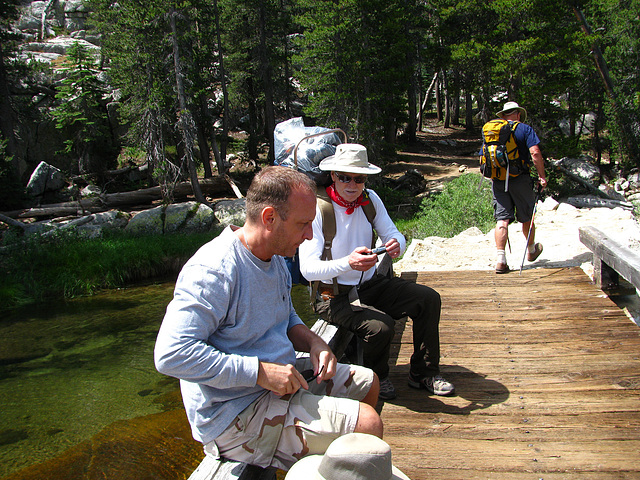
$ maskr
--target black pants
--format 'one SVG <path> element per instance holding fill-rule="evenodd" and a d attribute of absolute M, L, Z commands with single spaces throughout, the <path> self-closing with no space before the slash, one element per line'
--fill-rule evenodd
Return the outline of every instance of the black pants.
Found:
<path fill-rule="evenodd" d="M 319 303 L 317 310 L 328 321 L 349 329 L 364 340 L 363 365 L 370 368 L 383 380 L 389 373 L 389 365 L 390 345 L 395 333 L 394 321 L 408 315 L 413 322 L 413 341 L 414 349 L 411 359 L 411 371 L 418 376 L 438 374 L 440 355 L 439 328 L 441 305 L 440 295 L 432 288 L 396 277 L 375 276 L 358 289 L 360 301 L 363 307 L 363 311 L 353 311 L 349 302 L 347 294 L 341 294 L 330 300 Z"/>

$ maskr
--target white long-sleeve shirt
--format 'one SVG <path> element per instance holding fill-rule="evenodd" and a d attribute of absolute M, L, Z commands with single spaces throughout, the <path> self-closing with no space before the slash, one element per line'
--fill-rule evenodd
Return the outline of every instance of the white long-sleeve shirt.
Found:
<path fill-rule="evenodd" d="M 299 248 L 300 266 L 301 272 L 306 279 L 310 281 L 318 280 L 328 284 L 332 283 L 332 278 L 337 277 L 339 283 L 343 285 L 357 285 L 360 281 L 362 273 L 351 268 L 348 262 L 348 258 L 355 248 L 363 246 L 367 248 L 371 246 L 373 233 L 362 207 L 357 208 L 351 215 L 346 215 L 346 208 L 332 202 L 336 219 L 336 234 L 332 242 L 331 254 L 333 260 L 321 260 L 324 247 L 324 236 L 322 228 L 322 214 L 318 205 L 316 209 L 316 214 L 313 224 L 313 239 L 304 241 Z M 383 244 L 394 238 L 399 242 L 402 256 L 406 247 L 406 240 L 396 227 L 389 215 L 380 197 L 372 189 L 367 189 L 375 208 L 376 213 L 373 224 L 377 234 Z M 362 281 L 366 281 L 374 275 L 376 268 L 372 268 L 365 272 Z"/>

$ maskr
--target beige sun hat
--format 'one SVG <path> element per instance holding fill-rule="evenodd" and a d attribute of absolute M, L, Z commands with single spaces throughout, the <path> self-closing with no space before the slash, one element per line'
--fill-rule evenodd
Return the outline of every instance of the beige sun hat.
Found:
<path fill-rule="evenodd" d="M 376 174 L 380 172 L 382 168 L 369 163 L 366 148 L 360 144 L 344 143 L 337 146 L 335 154 L 322 160 L 319 165 L 319 169 L 323 171 L 334 171 L 359 174 Z"/>
<path fill-rule="evenodd" d="M 505 103 L 503 109 L 495 114 L 499 117 L 501 117 L 506 112 L 512 111 L 515 110 L 519 110 L 521 114 L 521 118 L 520 120 L 524 122 L 526 120 L 527 114 L 526 110 L 522 107 L 521 108 L 517 102 L 510 101 Z"/>
<path fill-rule="evenodd" d="M 284 480 L 411 480 L 392 464 L 391 449 L 387 443 L 375 436 L 362 433 L 351 433 L 338 438 L 330 444 L 324 455 L 311 455 L 303 458 L 294 464 L 287 474 Z"/>

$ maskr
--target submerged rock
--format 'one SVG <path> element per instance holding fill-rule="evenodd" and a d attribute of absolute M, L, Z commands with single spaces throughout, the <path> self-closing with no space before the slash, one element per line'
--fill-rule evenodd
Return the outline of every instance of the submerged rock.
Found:
<path fill-rule="evenodd" d="M 165 480 L 174 480 L 178 478 L 187 478 L 199 464 L 204 455 L 201 444 L 193 440 L 184 410 L 180 409 L 113 423 L 90 439 L 69 449 L 64 453 L 48 461 L 27 467 L 4 478 L 3 480 L 77 480 L 100 479 L 136 480 L 144 479 Z"/>

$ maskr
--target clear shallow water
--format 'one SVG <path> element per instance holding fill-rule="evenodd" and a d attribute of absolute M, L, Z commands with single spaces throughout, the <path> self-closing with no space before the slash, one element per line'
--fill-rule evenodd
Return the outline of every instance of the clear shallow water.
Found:
<path fill-rule="evenodd" d="M 26 467 L 46 461 L 89 439 L 118 420 L 129 420 L 176 408 L 175 403 L 167 407 L 166 398 L 178 389 L 178 381 L 159 374 L 154 368 L 152 352 L 158 329 L 173 292 L 173 282 L 105 292 L 94 296 L 17 311 L 0 318 L 0 478 Z M 307 287 L 297 285 L 293 290 L 294 303 L 303 320 L 313 324 L 314 317 L 309 306 Z"/>
<path fill-rule="evenodd" d="M 156 335 L 167 304 L 172 297 L 173 283 L 162 284 L 107 292 L 91 297 L 42 306 L 37 309 L 22 310 L 0 319 L 0 338 L 3 345 L 0 349 L 0 477 L 31 464 L 46 460 L 91 437 L 117 420 L 129 419 L 162 411 L 162 405 L 154 402 L 159 396 L 177 388 L 177 382 L 157 373 L 153 365 L 152 353 Z"/>

